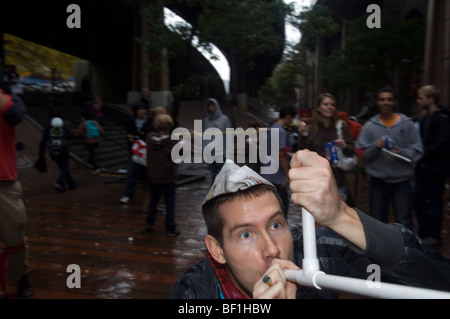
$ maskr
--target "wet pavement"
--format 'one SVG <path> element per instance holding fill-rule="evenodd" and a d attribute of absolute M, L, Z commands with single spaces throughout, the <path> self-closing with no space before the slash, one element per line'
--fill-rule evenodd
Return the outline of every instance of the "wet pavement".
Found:
<path fill-rule="evenodd" d="M 203 240 L 207 230 L 200 213 L 200 205 L 206 195 L 210 185 L 209 174 L 206 168 L 200 164 L 182 167 L 183 171 L 205 177 L 200 180 L 178 186 L 176 192 L 176 221 L 182 233 L 177 237 L 166 237 L 164 230 L 164 215 L 160 213 L 152 233 L 144 231 L 145 215 L 143 209 L 148 201 L 148 192 L 139 186 L 131 202 L 125 205 L 119 203 L 124 186 L 124 175 L 103 173 L 93 176 L 91 171 L 76 163 L 71 162 L 71 171 L 78 183 L 78 189 L 60 193 L 52 187 L 59 173 L 56 165 L 47 157 L 48 172 L 41 174 L 32 167 L 37 158 L 41 132 L 28 119 L 18 126 L 17 139 L 26 147 L 18 153 L 19 178 L 24 188 L 24 197 L 28 215 L 27 234 L 29 246 L 30 281 L 34 288 L 33 299 L 142 299 L 167 298 L 171 285 L 188 267 L 207 255 Z M 354 190 L 358 207 L 367 212 L 368 179 L 362 175 L 348 178 Z M 446 209 L 444 220 L 444 243 L 437 249 L 450 258 L 450 242 L 448 234 L 450 227 L 450 211 Z M 71 272 L 66 268 L 74 264 L 80 267 L 81 277 L 80 288 L 69 288 L 67 283 Z M 300 210 L 292 205 L 288 221 L 295 226 L 301 227 Z"/>

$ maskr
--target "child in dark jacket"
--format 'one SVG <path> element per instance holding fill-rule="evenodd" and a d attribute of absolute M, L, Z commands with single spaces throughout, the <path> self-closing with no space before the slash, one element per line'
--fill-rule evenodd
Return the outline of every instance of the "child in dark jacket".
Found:
<path fill-rule="evenodd" d="M 158 202 L 162 192 L 163 193 L 166 210 L 165 227 L 167 236 L 176 236 L 181 232 L 176 228 L 175 217 L 175 182 L 177 175 L 177 164 L 173 162 L 171 155 L 171 151 L 176 142 L 172 140 L 170 135 L 173 128 L 173 120 L 170 115 L 164 114 L 160 114 L 154 120 L 153 125 L 155 131 L 150 133 L 147 137 L 146 141 L 147 145 L 147 170 L 150 183 L 150 192 L 151 196 L 148 213 L 146 221 L 146 229 L 150 232 L 155 222 Z"/>
<path fill-rule="evenodd" d="M 54 186 L 55 189 L 60 192 L 64 192 L 66 189 L 65 185 L 68 185 L 69 189 L 73 190 L 77 188 L 77 184 L 70 171 L 70 158 L 68 142 L 67 141 L 73 138 L 71 131 L 65 126 L 61 117 L 52 117 L 50 125 L 44 129 L 41 142 L 39 148 L 39 157 L 42 158 L 47 150 L 51 158 L 58 166 L 60 170 L 59 176 Z"/>

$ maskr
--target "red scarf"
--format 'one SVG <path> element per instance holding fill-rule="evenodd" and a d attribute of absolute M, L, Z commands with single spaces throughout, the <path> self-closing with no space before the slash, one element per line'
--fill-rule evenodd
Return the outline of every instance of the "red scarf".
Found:
<path fill-rule="evenodd" d="M 248 297 L 235 287 L 232 280 L 229 275 L 225 264 L 221 264 L 216 261 L 209 253 L 208 256 L 209 259 L 215 272 L 217 278 L 219 282 L 219 285 L 223 294 L 226 299 L 248 299 Z"/>

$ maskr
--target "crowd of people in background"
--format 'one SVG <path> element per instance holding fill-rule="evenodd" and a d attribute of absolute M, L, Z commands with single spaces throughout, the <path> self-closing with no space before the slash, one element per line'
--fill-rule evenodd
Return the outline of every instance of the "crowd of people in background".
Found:
<path fill-rule="evenodd" d="M 436 245 L 442 242 L 443 197 L 450 170 L 450 124 L 448 108 L 439 104 L 439 88 L 428 84 L 417 91 L 417 105 L 421 113 L 418 125 L 407 115 L 395 112 L 396 96 L 392 88 L 383 88 L 376 92 L 374 100 L 379 112 L 363 123 L 357 123 L 355 116 L 351 119 L 341 110 L 336 98 L 330 93 L 320 93 L 315 106 L 298 109 L 292 106 L 281 108 L 278 117 L 269 125 L 270 130 L 279 130 L 279 149 L 269 151 L 269 155 L 278 157 L 279 167 L 276 174 L 261 175 L 274 185 L 282 204 L 286 218 L 290 202 L 289 176 L 290 162 L 296 151 L 307 149 L 329 160 L 341 200 L 353 207 L 355 203 L 346 178 L 350 171 L 338 165 L 340 158 L 335 159 L 336 154 L 343 158 L 357 158 L 357 163 L 370 178 L 370 215 L 384 223 L 389 222 L 390 205 L 392 205 L 395 220 L 421 237 L 427 244 Z M 148 103 L 142 101 L 131 106 L 132 116 L 126 125 L 126 136 L 128 157 L 126 180 L 120 203 L 130 204 L 139 183 L 147 194 L 142 206 L 146 213 L 145 229 L 151 232 L 161 206 L 165 216 L 166 236 L 176 236 L 181 233 L 175 221 L 175 211 L 177 166 L 171 158 L 171 150 L 176 142 L 171 139 L 175 121 L 167 112 L 165 107 L 149 107 Z M 52 114 L 48 126 L 44 128 L 39 151 L 39 160 L 43 158 L 46 150 L 59 167 L 60 173 L 53 187 L 59 192 L 77 189 L 77 183 L 70 171 L 69 149 L 67 141 L 73 138 L 84 138 L 89 156 L 89 161 L 94 175 L 102 172 L 96 156 L 96 149 L 100 145 L 104 131 L 105 116 L 100 98 L 94 97 L 90 106 L 81 116 L 79 124 L 73 135 L 59 114 Z M 210 98 L 205 103 L 204 129 L 217 128 L 223 133 L 231 126 L 229 118 L 223 113 L 217 100 Z M 18 267 L 13 279 L 22 295 L 32 294 L 24 272 L 23 260 L 15 260 Z M 5 228 L 0 226 L 2 240 L 6 241 L 8 247 L 22 247 L 20 225 L 13 225 L 18 231 L 5 237 Z M 226 149 L 216 150 L 223 153 L 221 160 L 209 164 L 211 186 L 220 172 L 226 159 Z M 16 105 L 16 109 L 21 110 L 20 101 L 9 98 L 16 95 L 12 93 L 0 95 L 0 114 L 4 113 L 5 106 Z M 2 187 L 0 198 L 2 202 L 8 203 L 6 185 L 19 189 L 20 185 L 0 183 Z M 246 163 L 259 174 L 261 167 L 270 163 Z M 21 121 L 10 116 L 0 128 L 2 133 L 10 118 L 13 126 Z M 256 120 L 248 124 L 257 130 L 265 126 Z M 46 170 L 45 163 L 40 162 L 35 165 L 42 173 Z M 0 173 L 12 172 L 1 168 L 6 165 L 13 165 L 2 160 Z M 15 180 L 17 176 L 0 176 L 1 180 Z M 23 206 L 15 208 L 25 215 Z M 5 225 L 1 214 L 0 225 Z M 12 141 L 15 134 L 8 133 Z M 413 222 L 415 212 L 417 223 Z M 0 145 L 3 150 L 8 146 Z"/>
<path fill-rule="evenodd" d="M 280 165 L 276 173 L 263 176 L 275 185 L 282 200 L 286 217 L 288 213 L 290 192 L 288 185 L 289 160 L 297 150 L 309 149 L 330 160 L 330 150 L 326 146 L 331 143 L 342 151 L 341 156 L 350 157 L 355 156 L 370 178 L 370 207 L 371 215 L 383 222 L 388 222 L 391 204 L 396 221 L 411 229 L 416 227 L 413 223 L 413 212 L 417 213 L 421 233 L 429 243 L 438 244 L 442 240 L 439 231 L 428 229 L 441 227 L 438 219 L 442 219 L 442 197 L 448 175 L 447 163 L 449 143 L 445 118 L 448 114 L 448 108 L 438 105 L 439 95 L 438 88 L 428 85 L 418 91 L 417 105 L 424 114 L 420 125 L 404 114 L 395 112 L 396 100 L 394 91 L 390 88 L 383 88 L 376 92 L 374 100 L 379 112 L 361 124 L 355 116 L 348 117 L 347 113 L 341 110 L 335 97 L 328 92 L 319 95 L 315 106 L 298 109 L 292 106 L 280 108 L 279 117 L 270 124 L 269 129 L 279 129 L 279 150 L 269 150 L 269 155 L 277 154 Z M 149 180 L 150 172 L 144 159 L 137 160 L 135 146 L 147 148 L 147 137 L 156 134 L 154 122 L 161 115 L 170 116 L 163 106 L 149 107 L 145 100 L 131 106 L 133 115 L 126 125 L 128 156 L 126 182 L 120 204 L 130 203 L 139 183 L 149 194 L 143 202 L 143 209 L 154 217 L 155 201 L 151 202 L 152 194 L 156 194 L 155 185 Z M 84 137 L 94 175 L 102 171 L 96 159 L 96 149 L 99 145 L 103 134 L 104 115 L 101 98 L 94 96 L 88 108 L 83 113 L 78 127 L 74 135 L 63 126 L 65 138 Z M 230 120 L 222 111 L 217 99 L 207 98 L 205 106 L 204 130 L 217 127 L 224 135 L 227 128 L 231 127 Z M 76 183 L 69 172 L 68 154 L 60 158 L 52 157 L 58 164 L 62 173 L 55 184 L 55 189 L 62 192 L 66 190 L 65 183 L 71 189 L 76 189 Z M 355 202 L 346 177 L 347 171 L 338 165 L 332 165 L 333 173 L 343 200 L 352 206 Z M 208 164 L 211 185 L 226 160 L 226 148 L 213 150 L 222 154 L 221 159 Z M 49 125 L 44 131 L 40 149 L 40 158 L 48 142 L 53 125 Z M 438 169 L 440 177 L 431 178 L 425 167 Z M 259 173 L 261 167 L 270 163 L 245 163 Z M 158 209 L 172 215 L 172 202 L 167 206 L 157 205 Z M 257 130 L 264 126 L 255 119 L 249 125 Z M 146 228 L 151 230 L 153 217 L 149 217 Z M 171 129 L 164 133 L 170 133 L 175 127 L 172 120 Z M 431 226 L 425 226 L 428 220 L 434 220 Z M 57 116 L 53 116 L 52 121 L 60 123 Z M 434 164 L 428 164 L 430 153 Z M 169 226 L 168 235 L 176 228 Z M 91 124 L 97 133 L 91 133 Z M 430 126 L 430 117 L 434 120 Z M 428 202 L 431 206 L 428 214 Z M 163 202 L 158 199 L 157 204 Z"/>

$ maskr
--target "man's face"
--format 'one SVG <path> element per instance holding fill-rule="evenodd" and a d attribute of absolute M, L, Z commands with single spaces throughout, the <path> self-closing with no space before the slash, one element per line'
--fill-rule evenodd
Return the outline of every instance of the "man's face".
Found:
<path fill-rule="evenodd" d="M 267 192 L 257 198 L 249 198 L 232 201 L 221 206 L 220 211 L 224 223 L 223 234 L 223 256 L 227 264 L 234 282 L 240 289 L 251 297 L 254 284 L 266 271 L 274 258 L 285 259 L 293 261 L 293 240 L 289 227 L 276 197 L 272 192 Z"/>
<path fill-rule="evenodd" d="M 383 92 L 378 95 L 376 102 L 380 114 L 388 114 L 393 112 L 394 111 L 395 101 L 393 94 L 389 92 Z"/>
<path fill-rule="evenodd" d="M 210 103 L 209 105 L 208 103 L 208 112 L 213 115 L 215 114 L 216 108 L 215 104 L 214 103 Z"/>
<path fill-rule="evenodd" d="M 418 106 L 422 109 L 428 109 L 430 105 L 431 105 L 433 100 L 432 99 L 427 97 L 425 94 L 421 93 L 419 93 L 416 100 Z"/>
<path fill-rule="evenodd" d="M 147 117 L 147 109 L 143 108 L 139 108 L 141 109 L 138 109 L 136 113 L 136 117 L 142 119 L 146 117 Z"/>
<path fill-rule="evenodd" d="M 301 116 L 300 115 L 299 120 L 305 122 L 306 124 L 310 124 L 312 121 L 312 116 Z"/>

